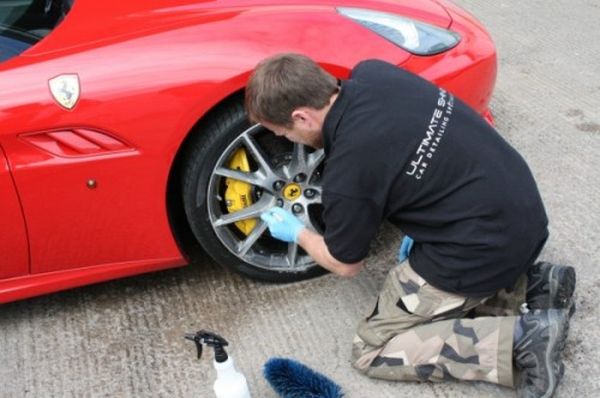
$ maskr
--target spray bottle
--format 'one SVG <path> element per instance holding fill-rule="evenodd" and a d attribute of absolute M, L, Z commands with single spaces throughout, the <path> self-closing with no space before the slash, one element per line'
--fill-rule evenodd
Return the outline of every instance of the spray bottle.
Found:
<path fill-rule="evenodd" d="M 203 330 L 201 330 L 194 334 L 186 334 L 184 338 L 194 341 L 197 347 L 198 359 L 200 359 L 202 354 L 202 343 L 214 349 L 215 358 L 213 364 L 217 372 L 217 378 L 214 384 L 214 390 L 217 398 L 251 398 L 246 380 L 243 374 L 237 371 L 234 366 L 233 358 L 229 357 L 224 348 L 228 343 L 224 338 L 214 333 Z"/>

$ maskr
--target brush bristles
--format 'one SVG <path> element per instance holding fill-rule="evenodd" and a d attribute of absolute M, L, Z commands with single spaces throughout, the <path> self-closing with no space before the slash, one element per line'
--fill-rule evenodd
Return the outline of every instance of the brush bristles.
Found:
<path fill-rule="evenodd" d="M 344 395 L 340 386 L 325 376 L 317 372 L 294 360 L 283 358 L 272 358 L 264 365 L 264 375 L 267 380 L 275 391 L 283 398 L 342 398 Z"/>

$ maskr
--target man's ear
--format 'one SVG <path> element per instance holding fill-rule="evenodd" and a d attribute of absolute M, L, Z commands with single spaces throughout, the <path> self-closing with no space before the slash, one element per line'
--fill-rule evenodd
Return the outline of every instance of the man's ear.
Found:
<path fill-rule="evenodd" d="M 313 121 L 313 116 L 310 108 L 305 107 L 301 107 L 296 109 L 292 112 L 292 120 L 294 123 L 298 123 L 302 125 L 311 124 Z"/>
<path fill-rule="evenodd" d="M 298 108 L 292 111 L 292 121 L 301 123 L 306 121 L 307 119 L 307 114 L 305 109 L 303 108 Z"/>

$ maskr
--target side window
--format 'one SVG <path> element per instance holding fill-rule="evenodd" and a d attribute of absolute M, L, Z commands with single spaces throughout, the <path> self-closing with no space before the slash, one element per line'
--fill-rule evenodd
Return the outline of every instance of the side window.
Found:
<path fill-rule="evenodd" d="M 0 63 L 20 54 L 41 40 L 59 24 L 71 8 L 72 0 L 12 0 L 8 1 L 0 1 Z"/>

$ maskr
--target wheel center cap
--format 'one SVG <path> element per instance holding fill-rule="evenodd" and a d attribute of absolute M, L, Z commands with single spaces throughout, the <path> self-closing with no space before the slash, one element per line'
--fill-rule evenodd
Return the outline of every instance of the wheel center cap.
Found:
<path fill-rule="evenodd" d="M 296 183 L 291 183 L 287 185 L 286 185 L 283 190 L 283 195 L 286 200 L 291 201 L 298 199 L 301 195 L 302 190 L 301 189 L 300 185 Z"/>

